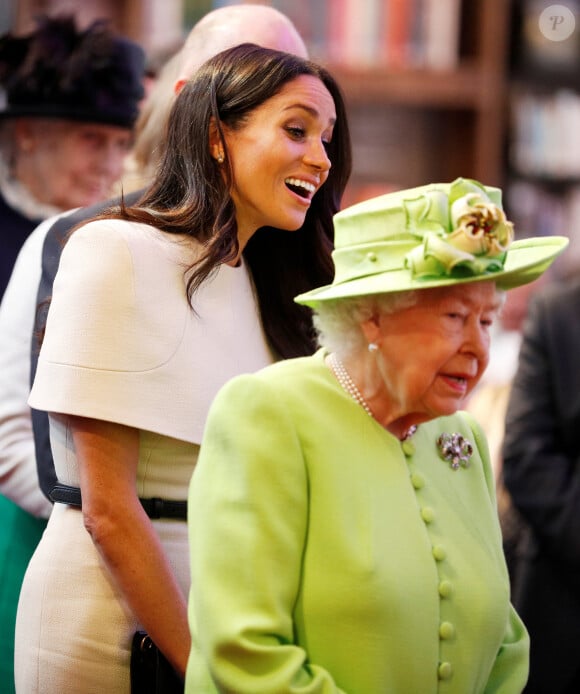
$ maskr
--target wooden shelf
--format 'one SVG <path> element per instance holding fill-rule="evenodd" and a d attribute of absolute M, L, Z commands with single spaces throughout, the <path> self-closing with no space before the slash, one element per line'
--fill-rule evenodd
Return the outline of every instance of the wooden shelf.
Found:
<path fill-rule="evenodd" d="M 481 97 L 486 84 L 486 78 L 477 64 L 462 64 L 458 69 L 452 71 L 406 70 L 387 70 L 378 68 L 366 69 L 356 69 L 343 66 L 330 66 L 330 70 L 342 87 L 348 101 L 357 104 L 380 105 L 386 103 L 428 108 L 461 108 L 478 109 L 486 101 Z"/>
<path fill-rule="evenodd" d="M 510 7 L 504 0 L 461 0 L 460 60 L 456 69 L 445 71 L 418 69 L 392 69 L 378 65 L 367 68 L 358 68 L 332 63 L 327 65 L 343 89 L 349 110 L 359 122 L 355 124 L 355 164 L 352 185 L 356 186 L 360 176 L 357 150 L 365 157 L 384 157 L 383 169 L 377 164 L 373 167 L 364 162 L 363 187 L 369 184 L 369 172 L 377 171 L 380 183 L 406 186 L 448 180 L 458 176 L 471 177 L 490 185 L 504 186 L 504 147 L 508 117 L 507 80 Z M 384 129 L 389 130 L 391 115 L 402 132 L 385 138 L 382 144 L 377 121 L 379 112 L 384 112 Z M 366 115 L 373 124 L 367 132 L 360 122 Z M 394 151 L 397 144 L 402 153 Z"/>

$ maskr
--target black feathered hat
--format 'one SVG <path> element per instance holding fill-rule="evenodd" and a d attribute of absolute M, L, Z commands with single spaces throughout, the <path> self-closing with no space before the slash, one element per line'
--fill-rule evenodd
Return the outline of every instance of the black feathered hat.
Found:
<path fill-rule="evenodd" d="M 138 44 L 112 33 L 105 20 L 97 20 L 84 30 L 79 30 L 72 16 L 40 18 L 37 30 L 26 36 L 17 37 L 10 33 L 0 36 L 0 117 L 51 117 L 132 127 L 138 114 L 139 102 L 144 95 L 143 80 L 146 54 Z"/>

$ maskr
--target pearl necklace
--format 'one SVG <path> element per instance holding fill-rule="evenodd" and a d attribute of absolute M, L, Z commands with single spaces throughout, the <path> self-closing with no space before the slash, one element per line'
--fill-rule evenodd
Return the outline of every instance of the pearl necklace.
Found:
<path fill-rule="evenodd" d="M 371 409 L 339 358 L 335 353 L 331 353 L 328 357 L 328 363 L 331 369 L 344 391 L 350 395 L 365 411 L 370 417 L 374 418 Z M 412 425 L 407 431 L 401 439 L 401 441 L 406 441 L 417 431 L 417 425 Z"/>
<path fill-rule="evenodd" d="M 369 416 L 373 417 L 372 411 L 356 385 L 346 370 L 340 359 L 335 353 L 331 353 L 328 358 L 328 362 L 340 385 L 356 402 L 362 406 Z"/>

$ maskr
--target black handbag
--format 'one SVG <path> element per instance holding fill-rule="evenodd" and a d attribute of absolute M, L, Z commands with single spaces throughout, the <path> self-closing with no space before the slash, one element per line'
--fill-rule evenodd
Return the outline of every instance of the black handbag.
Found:
<path fill-rule="evenodd" d="M 146 631 L 136 631 L 133 637 L 131 650 L 130 671 L 131 694 L 184 694 L 184 682 L 155 644 Z"/>

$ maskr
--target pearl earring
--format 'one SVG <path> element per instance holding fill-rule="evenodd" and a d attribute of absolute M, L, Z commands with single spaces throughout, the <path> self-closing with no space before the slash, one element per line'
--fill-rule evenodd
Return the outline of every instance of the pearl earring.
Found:
<path fill-rule="evenodd" d="M 219 164 L 223 164 L 224 160 L 224 155 L 220 153 L 217 157 L 216 159 Z"/>
<path fill-rule="evenodd" d="M 368 351 L 371 353 L 378 351 L 379 348 L 377 344 L 373 342 L 372 342 L 368 344 Z"/>

